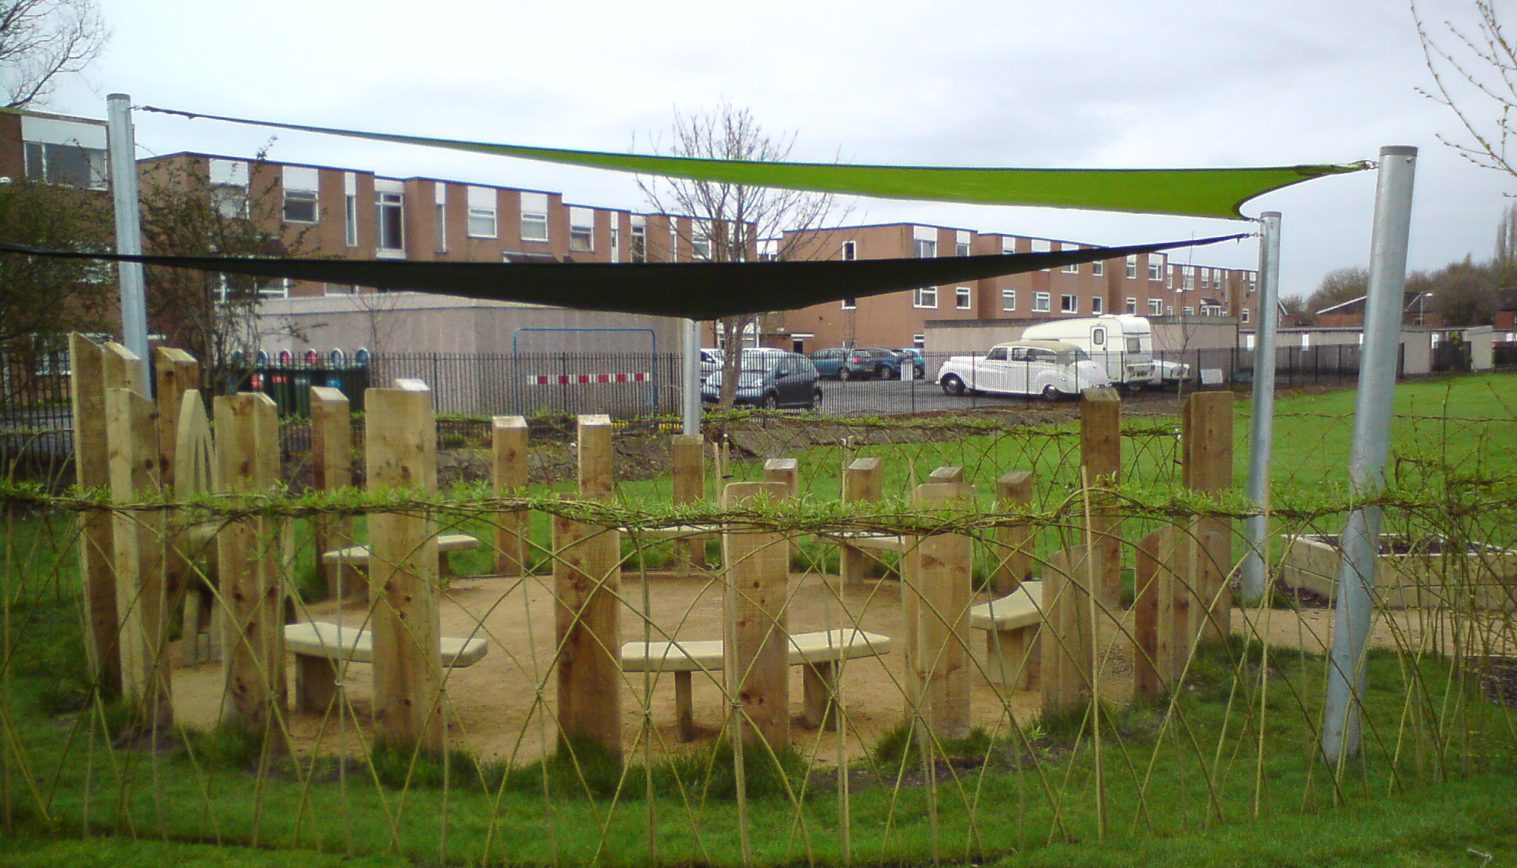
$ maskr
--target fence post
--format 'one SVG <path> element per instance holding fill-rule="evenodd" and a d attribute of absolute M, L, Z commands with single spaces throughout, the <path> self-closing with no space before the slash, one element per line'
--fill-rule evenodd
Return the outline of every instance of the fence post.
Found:
<path fill-rule="evenodd" d="M 783 535 L 771 531 L 727 529 L 722 533 L 723 563 L 726 574 L 724 636 L 724 667 L 726 695 L 733 701 L 731 727 L 747 745 L 765 742 L 777 753 L 789 747 L 789 697 L 787 617 L 785 607 L 788 584 L 788 556 Z M 723 509 L 731 509 L 748 500 L 762 496 L 776 501 L 788 495 L 785 484 L 776 482 L 727 483 L 723 493 Z"/>
<path fill-rule="evenodd" d="M 704 457 L 704 441 L 701 434 L 675 434 L 671 439 L 673 485 L 672 502 L 676 504 L 697 502 L 704 498 L 705 490 Z M 700 568 L 705 566 L 705 539 L 696 538 L 675 541 L 677 575 L 688 575 L 692 567 Z"/>
<path fill-rule="evenodd" d="M 850 462 L 844 473 L 842 492 L 842 499 L 846 502 L 868 502 L 880 500 L 882 493 L 882 460 L 877 457 L 859 457 Z M 845 542 L 840 546 L 840 578 L 845 586 L 861 586 L 868 574 L 872 560 L 864 551 Z"/>
<path fill-rule="evenodd" d="M 1043 715 L 1053 714 L 1077 707 L 1092 696 L 1092 659 L 1096 642 L 1093 634 L 1093 600 L 1090 590 L 1088 558 L 1093 554 L 1089 547 L 1082 545 L 1053 553 L 1048 559 L 1043 577 L 1042 606 L 1044 621 L 1040 634 L 1040 675 Z"/>
<path fill-rule="evenodd" d="M 1028 522 L 1020 520 L 997 529 L 999 548 L 992 576 L 992 587 L 997 596 L 1009 595 L 1024 581 L 1032 578 L 1035 548 L 1033 526 Z M 1012 471 L 997 479 L 997 501 L 1003 508 L 1010 505 L 1025 506 L 1031 502 L 1033 491 L 1033 474 L 1028 471 Z"/>
<path fill-rule="evenodd" d="M 165 588 L 163 581 L 165 520 L 162 510 L 117 513 L 113 518 L 115 585 L 122 695 L 138 709 L 139 721 L 165 734 L 172 726 Z M 104 400 L 110 454 L 109 467 L 111 497 L 116 502 L 132 502 L 157 493 L 159 485 L 155 408 L 152 401 L 131 389 L 108 389 Z M 134 356 L 124 351 L 122 358 L 140 372 Z"/>
<path fill-rule="evenodd" d="M 908 683 L 915 687 L 915 697 L 907 713 L 919 713 L 927 728 L 921 734 L 925 746 L 935 739 L 960 738 L 969 732 L 970 701 L 969 680 L 969 609 L 972 598 L 972 538 L 964 534 L 932 534 L 917 539 L 914 552 L 903 558 L 903 614 L 906 618 Z M 953 506 L 973 499 L 972 486 L 940 482 L 919 484 L 914 493 L 914 505 L 920 510 Z"/>
<path fill-rule="evenodd" d="M 93 675 L 106 694 L 115 695 L 121 691 L 120 657 L 117 630 L 113 526 L 112 514 L 104 509 L 80 512 L 81 531 L 78 555 L 87 625 L 85 644 Z M 106 424 L 105 399 L 107 383 L 103 348 L 82 335 L 70 333 L 69 344 L 72 374 L 70 380 L 76 483 L 81 489 L 105 488 L 110 485 L 108 434 Z M 123 388 L 126 383 L 115 383 L 112 387 Z"/>
<path fill-rule="evenodd" d="M 1180 670 L 1193 638 L 1189 628 L 1189 589 L 1179 587 L 1172 566 L 1176 553 L 1174 528 L 1168 525 L 1144 537 L 1135 545 L 1136 554 L 1134 618 L 1134 698 L 1139 699 L 1156 699 L 1164 693 Z"/>
<path fill-rule="evenodd" d="M 316 490 L 327 491 L 348 487 L 352 485 L 352 425 L 349 399 L 337 388 L 313 386 L 310 390 L 312 485 Z M 353 545 L 352 518 L 345 516 L 317 515 L 312 522 L 317 573 L 326 573 L 329 596 L 334 599 L 367 593 L 361 569 L 345 564 L 326 564 L 322 558 L 328 551 Z"/>
<path fill-rule="evenodd" d="M 1081 414 L 1081 457 L 1087 486 L 1116 486 L 1120 481 L 1121 457 L 1121 400 L 1114 388 L 1088 388 L 1082 391 Z M 1096 599 L 1108 612 L 1121 608 L 1121 521 L 1109 497 L 1092 495 L 1091 524 L 1088 543 L 1094 547 L 1098 572 Z"/>
<path fill-rule="evenodd" d="M 765 460 L 763 478 L 767 482 L 777 482 L 784 485 L 786 493 L 782 499 L 799 498 L 798 461 L 793 458 L 773 458 Z M 788 539 L 787 550 L 789 558 L 793 561 L 799 556 L 798 536 L 787 533 Z"/>
<path fill-rule="evenodd" d="M 620 761 L 622 755 L 620 702 L 622 678 L 619 661 L 620 536 L 614 529 L 592 526 L 555 515 L 553 529 L 556 638 L 559 651 L 556 664 L 558 718 L 563 742 L 582 739 L 598 744 Z M 614 490 L 611 422 L 607 415 L 580 415 L 577 424 L 579 498 L 586 500 L 611 500 Z"/>
<path fill-rule="evenodd" d="M 494 492 L 497 497 L 524 490 L 528 484 L 528 462 L 529 448 L 527 423 L 521 415 L 492 417 L 492 478 Z M 528 575 L 530 568 L 530 519 L 528 510 L 508 510 L 496 514 L 496 572 L 507 577 Z"/>
<path fill-rule="evenodd" d="M 439 566 L 435 520 L 428 516 L 385 513 L 369 513 L 370 558 L 368 571 L 372 612 L 375 732 L 378 741 L 401 747 L 420 743 L 425 750 L 440 751 L 442 744 L 442 678 L 437 600 Z M 371 388 L 365 393 L 366 419 L 365 471 L 370 492 L 407 488 L 423 497 L 436 493 L 436 425 L 430 390 L 419 380 L 398 379 L 393 388 Z"/>
<path fill-rule="evenodd" d="M 1216 494 L 1228 490 L 1233 484 L 1233 394 L 1227 391 L 1195 392 L 1186 401 L 1182 418 L 1183 477 L 1185 486 L 1195 491 Z M 1186 577 L 1199 602 L 1204 635 L 1209 639 L 1222 640 L 1230 631 L 1232 596 L 1228 578 L 1233 563 L 1230 520 L 1215 516 L 1193 517 L 1185 547 Z"/>
<path fill-rule="evenodd" d="M 156 378 L 156 398 L 158 409 L 158 436 L 160 460 L 159 464 L 161 484 L 170 491 L 175 491 L 174 462 L 179 417 L 183 394 L 187 391 L 199 389 L 199 366 L 196 359 L 181 349 L 166 347 L 158 347 L 154 349 Z"/>

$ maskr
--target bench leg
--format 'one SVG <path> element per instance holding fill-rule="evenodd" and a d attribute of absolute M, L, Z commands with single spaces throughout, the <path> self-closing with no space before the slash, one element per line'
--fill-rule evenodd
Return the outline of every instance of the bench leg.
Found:
<path fill-rule="evenodd" d="M 871 559 L 865 552 L 853 546 L 846 544 L 842 544 L 840 554 L 840 576 L 845 586 L 862 586 L 869 574 Z"/>
<path fill-rule="evenodd" d="M 325 713 L 335 699 L 337 671 L 335 661 L 324 657 L 295 654 L 296 672 L 295 689 L 297 710 L 305 712 Z"/>
<path fill-rule="evenodd" d="M 820 664 L 807 664 L 803 666 L 803 718 L 808 725 L 825 729 L 834 729 L 836 725 L 836 699 L 837 663 L 822 663 Z"/>
<path fill-rule="evenodd" d="M 1034 685 L 1035 665 L 1032 652 L 1036 644 L 1031 640 L 1034 632 L 1030 627 L 1007 631 L 987 631 L 987 672 L 990 682 L 999 687 L 1015 690 L 1028 690 Z"/>
<path fill-rule="evenodd" d="M 693 709 L 692 702 L 692 672 L 686 671 L 674 671 L 677 730 L 677 737 L 679 742 L 688 742 L 694 739 Z"/>

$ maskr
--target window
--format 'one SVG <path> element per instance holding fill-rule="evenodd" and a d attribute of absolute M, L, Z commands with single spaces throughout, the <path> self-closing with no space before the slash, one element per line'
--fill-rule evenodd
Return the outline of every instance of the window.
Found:
<path fill-rule="evenodd" d="M 1148 311 L 1150 316 L 1158 316 L 1162 314 L 1163 304 L 1160 299 L 1148 299 Z"/>
<path fill-rule="evenodd" d="M 853 239 L 843 242 L 841 249 L 841 259 L 847 261 L 851 261 L 856 259 L 856 243 Z"/>
<path fill-rule="evenodd" d="M 1255 345 L 1255 336 L 1251 333 L 1243 335 L 1244 343 L 1244 350 L 1253 350 Z"/>
<path fill-rule="evenodd" d="M 630 255 L 632 263 L 642 263 L 646 261 L 646 227 L 645 218 L 641 216 L 632 216 L 631 221 L 631 246 Z"/>
<path fill-rule="evenodd" d="M 434 186 L 434 216 L 435 252 L 440 253 L 446 253 L 448 248 L 447 243 L 447 227 L 446 212 L 447 188 L 445 183 L 437 182 Z"/>
<path fill-rule="evenodd" d="M 1165 268 L 1166 288 L 1173 289 L 1174 287 L 1174 268 Z"/>
<path fill-rule="evenodd" d="M 1138 311 L 1137 299 L 1133 297 L 1129 297 L 1125 299 L 1125 311 L 1127 314 L 1136 315 Z"/>
<path fill-rule="evenodd" d="M 523 192 L 520 196 L 521 207 L 520 236 L 523 241 L 549 241 L 549 233 L 547 211 L 547 194 Z"/>
<path fill-rule="evenodd" d="M 925 348 L 925 334 L 913 334 L 913 345 L 916 349 L 920 350 Z"/>
<path fill-rule="evenodd" d="M 1051 242 L 1043 239 L 1031 239 L 1031 252 L 1035 253 L 1047 253 L 1051 251 Z M 1049 271 L 1046 268 L 1042 271 Z"/>
<path fill-rule="evenodd" d="M 1257 272 L 1250 272 L 1247 276 L 1247 292 L 1251 294 L 1255 292 L 1257 288 Z"/>
<path fill-rule="evenodd" d="M 377 248 L 381 251 L 404 251 L 404 194 L 400 189 L 400 182 L 376 182 L 376 214 Z M 379 183 L 394 187 L 390 190 L 380 190 Z"/>
<path fill-rule="evenodd" d="M 1002 303 L 1002 311 L 1015 311 L 1017 306 L 1017 291 L 1014 289 L 1004 289 L 1001 291 Z"/>
<path fill-rule="evenodd" d="M 610 260 L 613 263 L 620 262 L 620 233 L 616 214 L 612 214 L 609 230 Z"/>
<path fill-rule="evenodd" d="M 315 223 L 318 219 L 318 172 L 315 168 L 286 166 L 282 170 L 283 202 L 283 218 L 284 222 L 303 223 Z"/>
<path fill-rule="evenodd" d="M 358 211 L 356 189 L 356 175 L 352 172 L 344 172 L 344 202 L 345 242 L 348 247 L 358 247 Z"/>
<path fill-rule="evenodd" d="M 1136 278 L 1137 274 L 1137 255 L 1128 255 L 1125 260 L 1125 278 L 1130 280 Z"/>
<path fill-rule="evenodd" d="M 1195 289 L 1195 268 L 1188 265 L 1183 268 L 1183 291 L 1190 291 Z"/>
<path fill-rule="evenodd" d="M 1063 266 L 1062 273 L 1079 273 L 1079 263 L 1071 263 Z M 1076 244 L 1061 243 L 1060 247 L 1061 251 L 1078 251 L 1080 247 Z"/>
<path fill-rule="evenodd" d="M 223 218 L 231 220 L 242 219 L 248 217 L 248 164 L 244 161 L 238 161 L 219 159 L 211 159 L 208 164 L 211 198 L 213 206 Z"/>
<path fill-rule="evenodd" d="M 467 235 L 472 238 L 493 239 L 498 237 L 497 196 L 495 188 L 471 186 L 467 190 Z M 529 194 L 523 194 L 522 239 L 528 239 L 527 228 L 526 199 Z M 546 215 L 546 203 L 544 203 L 541 224 L 542 239 L 547 239 Z"/>
<path fill-rule="evenodd" d="M 1098 260 L 1091 263 L 1092 275 L 1098 277 L 1104 276 L 1104 262 L 1099 260 Z"/>
<path fill-rule="evenodd" d="M 1194 306 L 1183 306 L 1182 311 L 1182 315 L 1186 316 L 1190 316 L 1194 315 Z"/>
<path fill-rule="evenodd" d="M 857 298 L 848 297 L 841 300 L 841 310 L 857 310 Z"/>
<path fill-rule="evenodd" d="M 956 232 L 955 255 L 962 257 L 970 255 L 970 234 L 968 231 L 960 230 Z"/>
<path fill-rule="evenodd" d="M 1100 296 L 1094 296 L 1091 300 L 1091 313 L 1098 315 L 1104 313 L 1104 298 Z"/>
<path fill-rule="evenodd" d="M 570 207 L 570 230 L 569 247 L 571 251 L 580 252 L 591 252 L 594 248 L 593 238 L 594 216 L 594 210 L 590 208 L 578 207 Z"/>
<path fill-rule="evenodd" d="M 287 298 L 289 294 L 290 282 L 289 278 L 275 278 L 265 282 L 259 283 L 257 287 L 257 293 L 260 298 Z"/>
<path fill-rule="evenodd" d="M 1008 254 L 1014 254 L 1016 251 L 1016 240 L 1011 237 L 1003 237 L 1001 240 L 1001 252 L 1003 255 Z"/>
<path fill-rule="evenodd" d="M 1148 270 L 1148 281 L 1157 281 L 1162 279 L 1162 258 L 1155 254 L 1149 254 L 1147 262 Z"/>
<path fill-rule="evenodd" d="M 1078 299 L 1076 295 L 1068 293 L 1061 294 L 1061 313 L 1078 313 Z"/>
<path fill-rule="evenodd" d="M 1106 330 L 1103 328 L 1095 328 L 1091 330 L 1091 343 L 1093 347 L 1104 347 L 1106 340 Z"/>
<path fill-rule="evenodd" d="M 1165 305 L 1165 315 L 1170 316 L 1174 316 L 1174 309 L 1173 305 Z"/>
<path fill-rule="evenodd" d="M 963 310 L 968 310 L 972 308 L 972 299 L 970 287 L 956 287 L 955 293 L 956 303 L 956 309 Z"/>
<path fill-rule="evenodd" d="M 937 256 L 935 240 L 914 239 L 914 255 L 918 258 L 933 258 Z"/>
<path fill-rule="evenodd" d="M 667 258 L 669 262 L 674 262 L 678 261 L 679 240 L 678 225 L 678 219 L 671 217 L 669 223 L 669 235 L 667 253 Z"/>
<path fill-rule="evenodd" d="M 707 261 L 711 260 L 711 226 L 707 220 L 694 220 L 692 236 L 692 257 L 697 260 Z M 671 243 L 675 240 L 671 237 Z"/>
<path fill-rule="evenodd" d="M 1249 323 L 1251 319 L 1251 310 L 1246 306 L 1240 309 L 1242 323 Z"/>
<path fill-rule="evenodd" d="M 913 301 L 913 306 L 917 308 L 923 308 L 936 309 L 938 305 L 937 298 L 937 287 L 922 287 L 914 290 Z"/>
<path fill-rule="evenodd" d="M 357 286 L 349 284 L 337 284 L 327 283 L 324 287 L 324 294 L 328 296 L 353 295 L 357 294 Z"/>
<path fill-rule="evenodd" d="M 1047 292 L 1034 292 L 1032 311 L 1037 312 L 1049 312 L 1051 309 L 1051 294 Z"/>
<path fill-rule="evenodd" d="M 106 159 L 106 130 L 105 125 L 23 115 L 20 119 L 23 148 L 24 176 L 29 180 L 100 190 L 107 188 Z"/>

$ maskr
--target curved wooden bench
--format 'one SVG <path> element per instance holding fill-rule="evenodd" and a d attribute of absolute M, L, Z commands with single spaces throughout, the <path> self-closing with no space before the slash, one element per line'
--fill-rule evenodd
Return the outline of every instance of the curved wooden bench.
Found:
<path fill-rule="evenodd" d="M 987 631 L 986 673 L 992 684 L 1013 689 L 1032 689 L 1037 683 L 1039 661 L 1037 636 L 1044 619 L 1042 609 L 1042 581 L 1023 581 L 1011 594 L 970 609 L 970 627 Z"/>
<path fill-rule="evenodd" d="M 325 710 L 334 698 L 338 662 L 345 660 L 351 663 L 373 663 L 373 644 L 371 631 L 351 626 L 339 628 L 337 624 L 326 622 L 307 622 L 286 625 L 284 629 L 285 649 L 296 657 L 296 705 L 299 710 L 320 712 Z M 460 638 L 442 637 L 440 641 L 441 663 L 444 668 L 467 668 L 482 659 L 488 651 L 488 644 L 483 637 Z"/>
<path fill-rule="evenodd" d="M 880 656 L 889 652 L 892 641 L 888 636 L 845 628 L 789 635 L 788 665 L 803 665 L 804 717 L 809 725 L 832 728 L 835 718 L 831 704 L 836 692 L 837 670 L 842 660 Z M 621 647 L 621 666 L 625 672 L 670 672 L 674 673 L 678 735 L 680 742 L 693 739 L 692 672 L 720 672 L 724 667 L 724 644 L 722 640 L 681 640 L 672 642 L 629 642 Z"/>

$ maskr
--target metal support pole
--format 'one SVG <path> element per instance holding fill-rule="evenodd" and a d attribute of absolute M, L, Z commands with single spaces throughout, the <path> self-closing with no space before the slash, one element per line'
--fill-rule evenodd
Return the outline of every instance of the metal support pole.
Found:
<path fill-rule="evenodd" d="M 1253 365 L 1252 412 L 1248 493 L 1250 501 L 1262 513 L 1245 520 L 1247 547 L 1242 572 L 1242 597 L 1247 604 L 1257 604 L 1264 595 L 1266 581 L 1265 549 L 1268 532 L 1268 519 L 1263 513 L 1268 508 L 1272 447 L 1276 341 L 1278 325 L 1278 287 L 1281 214 L 1273 211 L 1261 214 L 1262 232 L 1260 248 L 1259 285 Z"/>
<path fill-rule="evenodd" d="M 699 327 L 695 320 L 687 319 L 682 321 L 682 360 L 683 364 L 682 433 L 688 435 L 701 435 L 701 410 L 699 352 Z"/>
<path fill-rule="evenodd" d="M 1357 396 L 1355 424 L 1349 471 L 1351 495 L 1356 498 L 1372 497 L 1384 487 L 1401 323 L 1410 218 L 1417 149 L 1408 145 L 1381 148 L 1378 174 L 1366 310 L 1363 363 Z M 1364 654 L 1371 624 L 1377 543 L 1382 515 L 1379 506 L 1364 506 L 1350 512 L 1341 540 L 1342 558 L 1339 572 L 1322 741 L 1323 754 L 1332 763 L 1356 753 L 1360 745 L 1359 699 L 1365 683 Z"/>
<path fill-rule="evenodd" d="M 138 255 L 142 253 L 139 204 L 138 179 L 135 161 L 135 142 L 130 113 L 131 104 L 129 95 L 117 93 L 108 95 L 108 144 L 116 233 L 116 251 L 121 254 Z M 145 285 L 143 265 L 121 261 L 118 265 L 123 344 L 140 358 L 144 371 L 144 382 L 150 382 L 145 303 Z"/>

